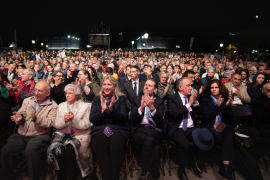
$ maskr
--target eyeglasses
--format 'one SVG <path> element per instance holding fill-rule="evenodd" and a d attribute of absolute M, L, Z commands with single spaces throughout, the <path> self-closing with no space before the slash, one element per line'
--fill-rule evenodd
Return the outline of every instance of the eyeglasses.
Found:
<path fill-rule="evenodd" d="M 33 89 L 33 92 L 36 94 L 40 94 L 44 93 L 44 90 Z"/>

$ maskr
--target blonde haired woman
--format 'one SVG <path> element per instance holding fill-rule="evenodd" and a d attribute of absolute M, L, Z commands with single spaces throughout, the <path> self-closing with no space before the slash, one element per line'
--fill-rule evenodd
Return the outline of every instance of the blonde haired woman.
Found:
<path fill-rule="evenodd" d="M 103 180 L 119 180 L 120 173 L 122 162 L 122 154 L 128 138 L 129 130 L 127 124 L 127 106 L 125 96 L 121 93 L 119 89 L 117 80 L 110 75 L 108 75 L 103 78 L 102 87 L 99 95 L 94 97 L 92 104 L 90 120 L 93 125 L 91 134 L 93 146 L 96 153 L 99 166 L 101 172 L 101 176 Z"/>
<path fill-rule="evenodd" d="M 69 179 L 76 179 L 81 172 L 82 177 L 85 177 L 91 173 L 93 169 L 91 157 L 89 144 L 91 139 L 90 134 L 91 129 L 89 120 L 90 110 L 90 106 L 82 101 L 81 100 L 81 92 L 80 87 L 72 84 L 67 84 L 64 89 L 66 98 L 66 102 L 61 103 L 58 108 L 56 118 L 53 125 L 57 130 L 53 134 L 52 142 L 47 152 L 47 161 L 49 164 L 53 164 L 56 171 L 57 176 L 59 180 L 66 180 L 69 176 Z"/>

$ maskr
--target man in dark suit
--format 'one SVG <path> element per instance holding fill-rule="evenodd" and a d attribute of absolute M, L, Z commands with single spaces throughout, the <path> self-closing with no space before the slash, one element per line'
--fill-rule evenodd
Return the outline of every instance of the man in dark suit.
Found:
<path fill-rule="evenodd" d="M 268 138 L 269 138 L 270 122 L 269 109 L 270 111 L 270 83 L 265 83 L 262 89 L 262 94 L 252 102 L 252 107 L 255 119 L 259 129 L 259 131 L 263 137 Z"/>
<path fill-rule="evenodd" d="M 193 94 L 193 91 L 195 88 L 200 95 L 203 89 L 203 87 L 199 87 L 194 83 L 195 79 L 195 75 L 196 73 L 192 70 L 188 70 L 184 72 L 182 77 L 186 77 L 190 80 L 192 85 L 191 85 L 192 87 L 191 94 Z"/>
<path fill-rule="evenodd" d="M 128 109 L 130 110 L 131 108 L 131 104 L 133 97 L 135 97 L 143 93 L 143 89 L 145 82 L 146 81 L 139 80 L 138 75 L 140 74 L 140 70 L 138 66 L 132 66 L 130 70 L 130 72 L 131 80 L 125 83 L 124 82 L 123 88 L 123 92 L 126 96 L 127 104 Z"/>
<path fill-rule="evenodd" d="M 125 76 L 120 79 L 119 80 L 119 87 L 122 91 L 124 83 L 128 82 L 131 78 L 130 73 L 130 69 L 132 66 L 133 65 L 128 65 L 127 64 L 126 69 L 125 73 L 126 71 L 126 76 Z"/>
<path fill-rule="evenodd" d="M 144 95 L 135 97 L 133 99 L 130 117 L 131 121 L 131 125 L 132 135 L 135 143 L 141 151 L 142 167 L 142 172 L 140 176 L 140 180 L 146 179 L 147 172 L 151 172 L 152 178 L 154 180 L 159 179 L 160 175 L 159 170 L 160 158 L 161 154 L 160 149 L 160 145 L 163 139 L 163 126 L 164 104 L 164 100 L 154 95 L 157 90 L 157 86 L 158 86 L 157 82 L 153 79 L 149 79 L 145 82 L 144 91 Z"/>
<path fill-rule="evenodd" d="M 178 88 L 178 93 L 172 95 L 167 98 L 167 104 L 169 113 L 169 117 L 167 133 L 167 137 L 169 141 L 173 140 L 178 147 L 178 157 L 177 162 L 179 166 L 178 173 L 177 173 L 180 180 L 188 180 L 187 176 L 185 172 L 185 167 L 188 160 L 189 145 L 189 141 L 192 141 L 192 132 L 197 126 L 198 128 L 197 120 L 195 116 L 195 112 L 199 111 L 199 103 L 196 99 L 198 95 L 198 93 L 196 89 L 193 90 L 193 94 L 191 96 L 192 84 L 188 77 L 184 77 L 176 81 L 176 85 Z"/>

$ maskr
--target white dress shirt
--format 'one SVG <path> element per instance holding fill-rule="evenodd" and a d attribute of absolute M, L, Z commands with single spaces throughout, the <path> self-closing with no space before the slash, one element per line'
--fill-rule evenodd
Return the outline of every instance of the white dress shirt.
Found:
<path fill-rule="evenodd" d="M 137 90 L 136 91 L 138 96 L 139 94 L 139 78 L 137 81 L 133 81 L 132 79 L 132 86 L 134 91 L 134 85 L 135 87 L 134 82 L 138 83 L 136 84 Z"/>
<path fill-rule="evenodd" d="M 149 124 L 149 123 L 146 112 L 146 107 L 145 107 L 143 120 L 142 121 L 140 125 Z M 156 112 L 156 108 L 153 112 L 150 112 L 151 116 L 154 116 Z M 141 116 L 142 113 L 140 109 L 140 106 L 138 109 L 138 112 Z M 150 98 L 153 99 L 153 96 Z M 154 123 L 156 126 L 155 122 Z"/>
<path fill-rule="evenodd" d="M 188 104 L 188 97 L 186 97 L 187 101 L 187 104 L 185 104 L 185 96 L 180 93 L 179 94 L 179 95 L 181 99 L 184 106 L 186 106 L 186 108 L 187 108 L 189 112 L 188 113 L 187 124 L 187 128 L 191 128 L 194 127 L 194 124 L 192 119 L 190 113 L 192 110 L 191 106 Z M 199 102 L 197 100 L 196 103 L 193 104 L 194 107 L 199 106 Z M 180 128 L 184 127 L 183 126 L 183 123 L 184 117 L 183 115 L 183 119 L 179 127 Z"/>

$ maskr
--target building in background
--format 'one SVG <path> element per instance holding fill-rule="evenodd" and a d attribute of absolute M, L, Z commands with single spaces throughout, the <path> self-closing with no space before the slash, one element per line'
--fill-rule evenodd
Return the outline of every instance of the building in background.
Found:
<path fill-rule="evenodd" d="M 32 40 L 32 42 L 34 49 L 41 50 L 56 50 L 65 48 L 66 49 L 76 50 L 80 49 L 80 38 L 76 37 L 77 36 L 67 35 L 69 36 L 55 37 L 47 37 L 39 38 L 35 40 Z"/>
<path fill-rule="evenodd" d="M 180 51 L 185 51 L 189 50 L 190 44 L 190 37 L 188 38 L 175 38 L 159 36 L 150 36 L 147 38 L 146 38 L 143 36 L 136 39 L 136 45 L 137 49 L 149 49 L 164 49 Z"/>
<path fill-rule="evenodd" d="M 99 49 L 109 50 L 110 48 L 110 26 L 108 25 L 103 24 L 103 22 L 99 25 L 89 25 L 88 28 L 88 39 L 89 45 L 87 46 L 91 48 L 90 49 Z"/>

